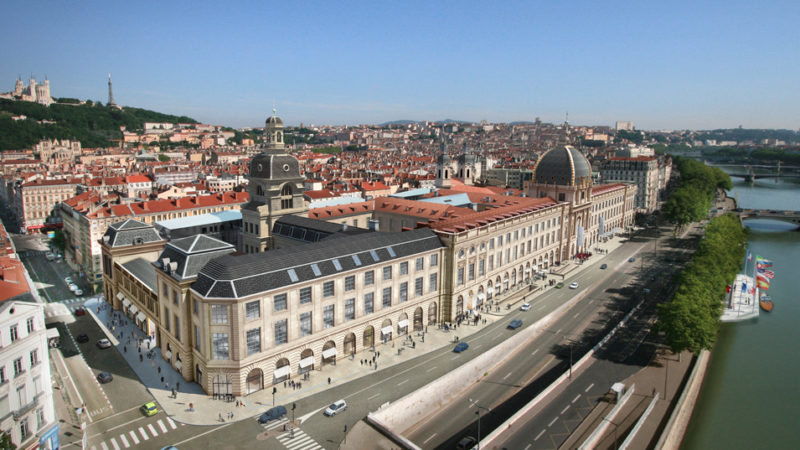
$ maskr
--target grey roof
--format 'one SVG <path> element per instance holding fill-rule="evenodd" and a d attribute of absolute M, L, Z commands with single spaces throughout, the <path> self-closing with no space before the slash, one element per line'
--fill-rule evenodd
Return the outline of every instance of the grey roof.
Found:
<path fill-rule="evenodd" d="M 170 274 L 174 279 L 181 280 L 196 277 L 201 268 L 211 260 L 235 252 L 235 247 L 230 244 L 206 235 L 199 234 L 194 236 L 173 240 L 166 245 L 155 264 L 158 268 Z"/>
<path fill-rule="evenodd" d="M 587 181 L 591 181 L 591 167 L 585 156 L 578 150 L 571 146 L 561 146 L 547 152 L 539 159 L 534 167 L 533 182 L 539 184 L 553 184 L 571 186 L 578 184 L 583 180 Z"/>
<path fill-rule="evenodd" d="M 376 232 L 357 235 L 347 235 L 334 239 L 327 239 L 314 244 L 293 247 L 246 255 L 227 255 L 210 261 L 200 272 L 192 287 L 201 296 L 219 298 L 240 298 L 347 271 L 379 264 L 440 248 L 444 245 L 429 227 L 403 232 L 380 233 Z M 293 281 L 288 270 L 293 269 L 298 281 Z M 317 264 L 320 274 L 316 276 L 311 264 Z M 374 260 L 369 251 L 375 251 L 379 261 Z M 338 260 L 341 270 L 336 268 L 333 260 Z M 355 263 L 354 255 L 360 260 L 360 266 Z"/>
<path fill-rule="evenodd" d="M 275 125 L 283 125 L 283 122 L 281 118 L 274 115 L 270 116 L 266 119 L 265 124 L 270 125 L 270 124 Z"/>
<path fill-rule="evenodd" d="M 274 180 L 294 180 L 303 181 L 299 169 L 299 162 L 294 156 L 287 154 L 282 150 L 270 150 L 257 155 L 251 160 L 249 176 Z"/>
<path fill-rule="evenodd" d="M 157 292 L 157 279 L 155 274 L 155 270 L 151 262 L 143 258 L 138 258 L 122 264 L 125 270 L 126 270 L 152 290 Z"/>
<path fill-rule="evenodd" d="M 339 224 L 311 218 L 290 215 L 281 217 L 273 226 L 272 234 L 304 242 L 316 242 L 338 233 L 354 234 L 367 233 L 371 231 L 362 228 L 352 227 L 345 224 Z"/>
<path fill-rule="evenodd" d="M 134 245 L 139 245 L 147 243 L 163 241 L 153 226 L 147 224 L 133 219 L 129 219 L 110 225 L 103 237 L 103 241 L 111 247 L 118 247 Z"/>

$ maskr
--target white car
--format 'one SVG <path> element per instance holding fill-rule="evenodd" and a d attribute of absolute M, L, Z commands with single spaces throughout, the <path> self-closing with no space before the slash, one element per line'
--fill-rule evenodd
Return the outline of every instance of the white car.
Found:
<path fill-rule="evenodd" d="M 328 416 L 332 416 L 342 411 L 346 410 L 347 406 L 346 401 L 342 399 L 337 401 L 332 404 L 325 410 L 324 415 Z"/>
<path fill-rule="evenodd" d="M 68 284 L 69 289 L 74 292 L 78 290 L 80 288 L 76 285 L 77 284 L 72 283 Z"/>
<path fill-rule="evenodd" d="M 530 310 L 531 306 L 531 304 L 526 302 L 522 304 L 520 310 L 522 311 L 526 311 Z"/>
<path fill-rule="evenodd" d="M 580 285 L 576 282 L 574 282 L 569 285 L 570 290 L 571 289 L 577 289 L 579 286 Z"/>
<path fill-rule="evenodd" d="M 64 278 L 65 283 L 68 284 L 68 285 L 73 283 L 73 282 L 72 278 L 68 276 Z"/>
<path fill-rule="evenodd" d="M 79 288 L 73 291 L 76 296 L 83 296 L 83 291 Z"/>

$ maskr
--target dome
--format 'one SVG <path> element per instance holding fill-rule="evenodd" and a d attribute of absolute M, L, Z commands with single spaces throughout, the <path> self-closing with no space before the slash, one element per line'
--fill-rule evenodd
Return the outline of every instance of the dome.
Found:
<path fill-rule="evenodd" d="M 299 164 L 298 160 L 293 156 L 283 153 L 261 153 L 254 157 L 250 165 L 250 177 L 263 178 L 276 180 L 283 179 L 292 179 L 300 177 Z"/>
<path fill-rule="evenodd" d="M 573 186 L 579 184 L 583 181 L 590 182 L 592 173 L 590 164 L 585 156 L 578 150 L 571 146 L 561 146 L 547 152 L 539 159 L 534 167 L 533 179 L 533 183 L 540 184 L 553 184 L 569 186 Z"/>
<path fill-rule="evenodd" d="M 264 124 L 268 127 L 272 126 L 273 127 L 277 126 L 282 127 L 283 127 L 283 123 L 281 118 L 276 116 L 277 115 L 272 115 L 267 118 Z"/>

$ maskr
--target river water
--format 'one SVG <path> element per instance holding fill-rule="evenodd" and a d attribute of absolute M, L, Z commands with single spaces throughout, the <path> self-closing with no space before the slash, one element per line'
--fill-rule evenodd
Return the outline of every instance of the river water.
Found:
<path fill-rule="evenodd" d="M 774 262 L 775 277 L 768 292 L 775 303 L 772 313 L 761 312 L 759 318 L 748 322 L 723 324 L 711 357 L 710 364 L 695 410 L 681 448 L 686 449 L 800 449 L 800 433 L 796 427 L 800 413 L 800 233 L 787 224 L 775 221 L 754 220 L 744 222 L 752 229 L 749 244 L 752 255 L 760 255 Z M 800 211 L 800 185 L 759 179 L 754 186 L 737 181 L 729 194 L 737 199 L 739 207 L 750 208 Z"/>

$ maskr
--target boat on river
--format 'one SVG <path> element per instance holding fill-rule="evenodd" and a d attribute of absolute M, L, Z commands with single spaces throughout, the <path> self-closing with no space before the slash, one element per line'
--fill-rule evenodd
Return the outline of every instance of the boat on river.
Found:
<path fill-rule="evenodd" d="M 766 295 L 762 295 L 761 294 L 759 304 L 760 302 L 760 308 L 766 312 L 771 312 L 773 308 L 773 303 L 770 296 Z"/>

